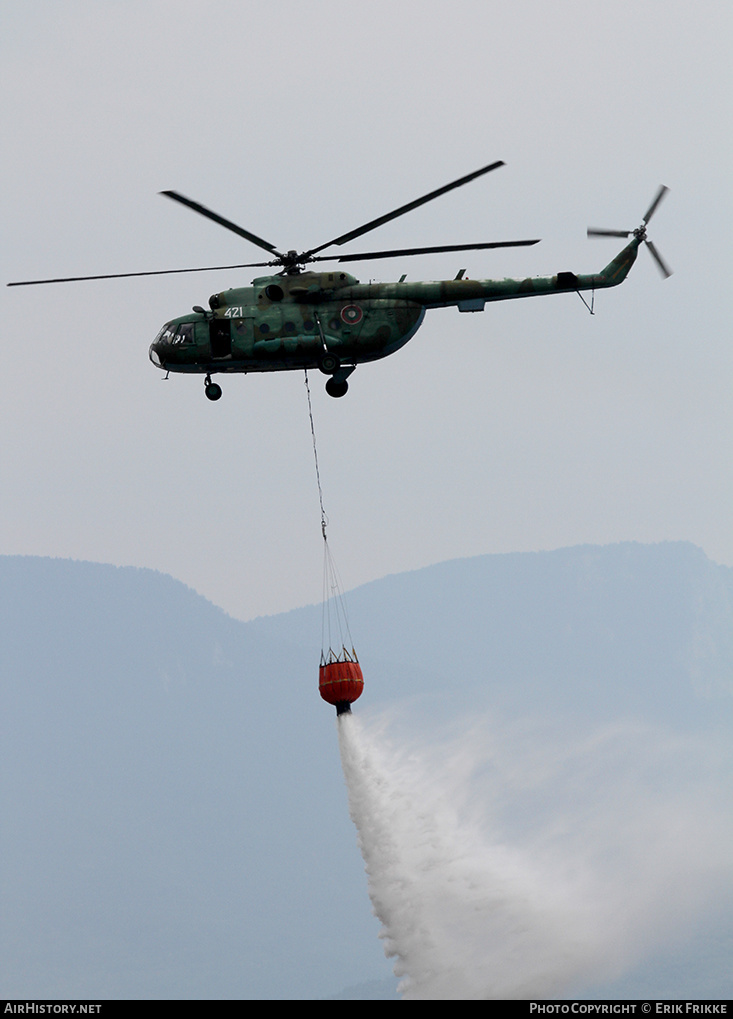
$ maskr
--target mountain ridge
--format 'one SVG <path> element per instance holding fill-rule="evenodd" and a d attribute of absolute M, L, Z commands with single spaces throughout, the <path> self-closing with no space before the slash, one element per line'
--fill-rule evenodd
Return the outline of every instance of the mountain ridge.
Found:
<path fill-rule="evenodd" d="M 366 895 L 363 867 L 348 814 L 333 730 L 333 712 L 317 695 L 321 606 L 312 605 L 242 623 L 179 581 L 157 571 L 49 558 L 0 557 L 0 652 L 3 728 L 3 987 L 8 997 L 217 998 L 313 998 L 389 976 Z M 622 545 L 459 559 L 374 581 L 348 592 L 349 612 L 367 686 L 354 711 L 368 719 L 384 711 L 441 725 L 490 712 L 512 726 L 529 717 L 575 729 L 631 718 L 692 734 L 710 734 L 730 725 L 732 570 L 714 565 L 691 544 Z"/>

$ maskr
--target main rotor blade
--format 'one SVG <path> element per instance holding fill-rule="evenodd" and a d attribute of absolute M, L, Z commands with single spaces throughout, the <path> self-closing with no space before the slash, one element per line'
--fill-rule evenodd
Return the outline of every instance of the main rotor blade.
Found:
<path fill-rule="evenodd" d="M 497 161 L 457 180 L 427 194 L 355 229 L 306 252 L 304 256 L 309 256 L 331 245 L 341 245 L 378 227 L 428 202 L 501 166 L 505 165 L 503 161 Z"/>
<path fill-rule="evenodd" d="M 250 263 L 245 264 L 209 267 L 203 267 L 169 270 L 134 272 L 71 277 L 12 282 L 5 285 L 9 286 L 19 286 L 66 282 L 132 277 L 212 271 L 268 266 L 272 263 Z"/>
<path fill-rule="evenodd" d="M 661 185 L 652 203 L 643 218 L 644 224 L 647 224 L 663 197 L 669 189 L 666 185 Z"/>
<path fill-rule="evenodd" d="M 462 245 L 449 245 L 415 248 L 396 249 L 381 251 L 349 254 L 345 255 L 316 256 L 308 261 L 323 261 L 336 260 L 340 262 L 344 262 L 406 256 L 433 253 L 451 252 L 535 245 L 540 239 L 531 240 L 496 242 Z"/>
<path fill-rule="evenodd" d="M 672 270 L 668 267 L 651 241 L 647 240 L 645 242 L 652 256 L 656 262 L 663 276 L 667 278 L 672 275 Z"/>
<path fill-rule="evenodd" d="M 248 240 L 258 246 L 282 258 L 282 255 L 273 245 L 203 206 L 173 190 L 166 190 L 159 193 L 192 209 L 200 214 Z"/>
<path fill-rule="evenodd" d="M 629 236 L 633 231 L 623 231 L 594 228 L 587 228 L 587 237 L 596 236 L 607 236 L 625 238 Z"/>

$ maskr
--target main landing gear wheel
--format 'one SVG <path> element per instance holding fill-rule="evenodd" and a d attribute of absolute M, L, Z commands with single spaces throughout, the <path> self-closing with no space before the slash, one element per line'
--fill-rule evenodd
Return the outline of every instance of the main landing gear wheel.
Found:
<path fill-rule="evenodd" d="M 331 377 L 325 384 L 326 391 L 331 397 L 338 398 L 342 397 L 348 392 L 348 383 L 346 380 L 338 381 Z"/>
<path fill-rule="evenodd" d="M 205 394 L 208 399 L 212 401 L 215 401 L 220 399 L 222 395 L 222 389 L 218 384 L 211 381 L 211 377 L 207 374 L 205 381 Z"/>
<path fill-rule="evenodd" d="M 333 375 L 338 371 L 341 366 L 340 359 L 334 354 L 326 352 L 320 358 L 318 364 L 319 370 L 323 373 L 329 375 Z"/>

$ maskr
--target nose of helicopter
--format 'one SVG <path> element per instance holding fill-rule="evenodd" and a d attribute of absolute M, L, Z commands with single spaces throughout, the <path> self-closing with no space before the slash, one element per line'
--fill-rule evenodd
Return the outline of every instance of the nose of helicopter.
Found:
<path fill-rule="evenodd" d="M 171 329 L 167 323 L 158 332 L 149 349 L 149 360 L 157 367 L 164 368 L 162 355 L 166 334 Z"/>
<path fill-rule="evenodd" d="M 149 359 L 156 367 L 161 368 L 164 366 L 160 355 L 159 342 L 159 337 L 157 337 L 150 346 L 149 351 Z"/>

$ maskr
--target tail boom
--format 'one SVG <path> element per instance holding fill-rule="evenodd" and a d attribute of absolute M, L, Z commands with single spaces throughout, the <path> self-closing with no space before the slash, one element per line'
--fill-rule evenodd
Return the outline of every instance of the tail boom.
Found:
<path fill-rule="evenodd" d="M 381 296 L 401 299 L 430 308 L 456 306 L 461 311 L 482 311 L 486 302 L 506 300 L 564 292 L 595 290 L 619 285 L 625 279 L 636 259 L 641 239 L 635 237 L 600 273 L 579 275 L 571 272 L 560 272 L 552 276 L 529 277 L 524 279 L 481 280 L 459 279 L 444 281 L 412 283 L 380 284 Z"/>

